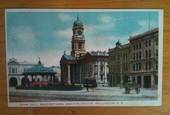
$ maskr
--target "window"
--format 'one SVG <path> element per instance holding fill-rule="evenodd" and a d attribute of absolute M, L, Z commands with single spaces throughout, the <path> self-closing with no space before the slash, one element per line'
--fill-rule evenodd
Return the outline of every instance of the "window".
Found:
<path fill-rule="evenodd" d="M 151 62 L 149 62 L 149 70 L 151 70 Z"/>
<path fill-rule="evenodd" d="M 149 63 L 145 62 L 145 70 L 148 70 L 148 64 Z"/>
<path fill-rule="evenodd" d="M 151 40 L 149 40 L 148 43 L 149 46 L 151 46 Z"/>
<path fill-rule="evenodd" d="M 156 70 L 158 70 L 158 61 L 156 61 Z"/>
<path fill-rule="evenodd" d="M 141 50 L 139 53 L 139 59 L 141 59 Z"/>
<path fill-rule="evenodd" d="M 156 56 L 158 56 L 158 49 L 156 49 Z"/>
<path fill-rule="evenodd" d="M 149 57 L 151 57 L 151 50 L 149 50 Z"/>
<path fill-rule="evenodd" d="M 11 74 L 12 72 L 13 74 L 17 73 L 17 68 L 11 68 L 10 72 L 11 70 Z"/>
<path fill-rule="evenodd" d="M 135 64 L 133 64 L 133 71 L 135 71 Z"/>
<path fill-rule="evenodd" d="M 149 46 L 148 45 L 148 41 L 146 39 L 145 43 L 145 47 Z"/>
<path fill-rule="evenodd" d="M 139 70 L 141 70 L 141 63 L 139 63 Z"/>
<path fill-rule="evenodd" d="M 9 67 L 9 73 L 13 73 L 11 71 L 11 67 Z"/>
<path fill-rule="evenodd" d="M 145 58 L 149 57 L 148 56 L 148 52 L 149 51 L 145 50 Z"/>
<path fill-rule="evenodd" d="M 139 43 L 139 49 L 141 49 L 141 43 Z"/>
<path fill-rule="evenodd" d="M 138 63 L 136 63 L 136 71 L 138 71 Z"/>
<path fill-rule="evenodd" d="M 136 58 L 138 61 L 138 53 L 136 53 Z"/>
<path fill-rule="evenodd" d="M 135 60 L 135 52 L 133 55 L 133 59 Z"/>
<path fill-rule="evenodd" d="M 136 44 L 136 49 L 138 49 L 138 44 Z"/>
<path fill-rule="evenodd" d="M 100 68 L 100 69 L 103 73 L 104 69 L 104 65 L 102 64 Z"/>
<path fill-rule="evenodd" d="M 101 75 L 101 81 L 103 81 L 103 75 Z"/>

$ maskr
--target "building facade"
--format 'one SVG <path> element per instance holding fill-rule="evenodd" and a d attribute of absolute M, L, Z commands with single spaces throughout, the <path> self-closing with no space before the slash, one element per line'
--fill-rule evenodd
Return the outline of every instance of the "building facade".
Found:
<path fill-rule="evenodd" d="M 9 86 L 19 86 L 21 85 L 21 81 L 24 76 L 22 73 L 25 72 L 23 71 L 34 66 L 36 64 L 25 62 L 27 61 L 21 62 L 20 63 L 17 59 L 13 58 L 11 59 L 9 59 L 8 64 L 8 72 Z"/>
<path fill-rule="evenodd" d="M 64 53 L 61 58 L 60 62 L 61 72 L 61 82 L 64 84 L 82 84 L 84 83 L 86 79 L 95 79 L 97 83 L 98 86 L 107 86 L 107 75 L 108 71 L 107 64 L 108 54 L 105 52 L 98 51 L 96 52 L 86 52 L 85 47 L 85 42 L 84 29 L 83 24 L 77 16 L 77 20 L 75 22 L 74 20 L 72 31 L 73 31 L 72 42 L 71 40 L 72 46 L 71 55 L 67 55 L 64 51 Z"/>
<path fill-rule="evenodd" d="M 80 76 L 79 72 L 78 74 L 80 68 L 79 67 L 78 63 L 78 59 L 72 56 L 73 55 L 68 55 L 64 53 L 62 57 L 61 58 L 60 62 L 61 72 L 61 83 L 66 84 L 77 84 L 81 83 Z"/>
<path fill-rule="evenodd" d="M 131 56 L 130 61 L 130 79 L 133 81 L 138 83 L 143 88 L 157 88 L 158 82 L 158 28 L 156 28 L 154 29 L 141 34 L 132 37 L 131 36 L 129 40 L 130 42 L 130 54 Z"/>
<path fill-rule="evenodd" d="M 108 58 L 108 54 L 107 52 L 95 51 L 91 52 L 86 53 L 84 56 L 82 56 L 80 60 L 79 59 L 80 65 L 81 77 L 83 81 L 86 79 L 95 79 L 97 84 L 97 86 L 108 86 L 108 76 L 107 78 L 108 72 L 108 64 L 107 62 Z"/>
<path fill-rule="evenodd" d="M 112 86 L 119 86 L 123 87 L 123 85 L 127 82 L 129 74 L 129 66 L 130 62 L 129 57 L 130 49 L 128 48 L 130 48 L 129 44 L 121 45 L 120 41 L 116 42 L 116 44 L 115 48 L 113 48 L 109 49 L 109 57 L 108 61 L 109 73 L 109 85 Z"/>
<path fill-rule="evenodd" d="M 60 61 L 61 73 L 61 82 L 65 84 L 72 84 L 79 83 L 81 82 L 80 75 L 80 70 L 79 66 L 78 61 L 81 56 L 85 55 L 86 51 L 85 48 L 85 44 L 84 29 L 83 24 L 80 20 L 78 16 L 76 21 L 74 21 L 72 29 L 73 32 L 71 44 L 72 49 L 71 51 L 71 55 L 67 55 L 64 50 L 64 55 L 62 56 Z"/>
<path fill-rule="evenodd" d="M 109 85 L 112 86 L 122 86 L 129 80 L 136 83 L 142 88 L 157 88 L 158 82 L 158 27 L 154 29 L 150 30 L 141 34 L 136 35 L 129 38 L 129 44 L 121 45 L 122 44 L 118 41 L 115 48 L 109 49 L 109 57 L 108 61 L 109 73 Z"/>
<path fill-rule="evenodd" d="M 72 48 L 71 55 L 74 57 L 79 57 L 85 54 L 86 52 L 85 48 L 85 44 L 84 29 L 83 24 L 80 20 L 78 16 L 76 21 L 74 21 L 72 29 L 73 33 L 72 40 Z"/>

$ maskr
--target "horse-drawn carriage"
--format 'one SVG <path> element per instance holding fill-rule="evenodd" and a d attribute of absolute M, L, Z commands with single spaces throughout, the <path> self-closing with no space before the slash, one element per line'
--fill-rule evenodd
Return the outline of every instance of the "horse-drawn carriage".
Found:
<path fill-rule="evenodd" d="M 84 85 L 83 83 L 84 86 L 87 90 L 88 92 L 89 88 L 91 88 L 93 89 L 97 87 L 97 83 L 95 78 L 85 78 Z"/>
<path fill-rule="evenodd" d="M 129 83 L 128 81 L 125 85 L 125 92 L 126 94 L 130 94 L 131 89 L 132 90 L 135 90 L 137 95 L 138 94 L 140 93 L 140 85 L 134 82 L 129 81 Z"/>

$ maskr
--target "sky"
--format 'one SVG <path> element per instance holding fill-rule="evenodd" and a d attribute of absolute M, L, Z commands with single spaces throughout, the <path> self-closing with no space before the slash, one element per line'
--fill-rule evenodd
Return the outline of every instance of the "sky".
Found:
<path fill-rule="evenodd" d="M 60 62 L 61 57 L 64 51 L 68 54 L 70 54 L 71 48 L 72 29 L 73 23 L 79 15 L 79 19 L 83 22 L 84 28 L 84 33 L 86 42 L 85 43 L 85 47 L 86 51 L 108 51 L 109 48 L 115 48 L 115 43 L 119 40 L 123 44 L 129 43 L 128 42 L 129 37 L 135 35 L 140 34 L 151 29 L 158 27 L 158 20 L 159 14 L 155 11 L 94 11 L 82 11 L 76 12 L 76 10 L 72 12 L 60 11 L 54 10 L 56 11 L 40 11 L 42 12 L 36 11 L 23 11 L 22 10 L 13 12 L 11 11 L 6 12 L 6 29 L 7 49 L 7 53 L 8 59 L 15 58 L 20 61 L 26 61 L 30 62 L 37 63 L 39 57 L 44 65 L 49 66 L 58 66 Z"/>

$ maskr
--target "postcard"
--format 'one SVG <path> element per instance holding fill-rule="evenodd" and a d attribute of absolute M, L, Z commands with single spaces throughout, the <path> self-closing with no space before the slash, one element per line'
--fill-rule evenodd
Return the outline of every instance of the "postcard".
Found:
<path fill-rule="evenodd" d="M 162 89 L 163 45 L 163 10 L 159 9 L 5 9 L 6 52 L 8 103 L 8 107 L 43 107 L 86 106 L 161 106 L 162 102 Z"/>

